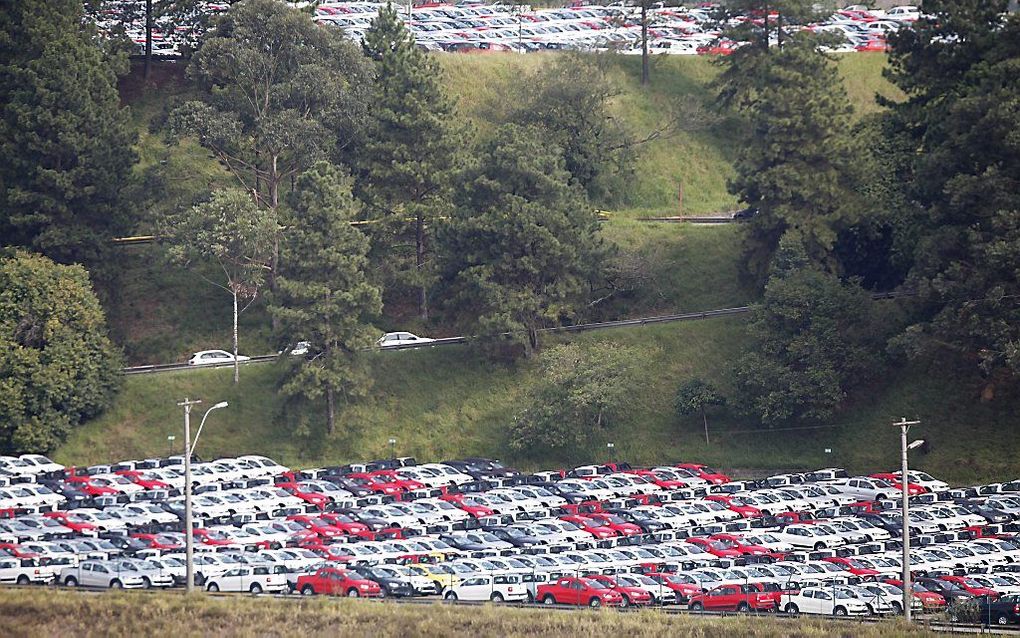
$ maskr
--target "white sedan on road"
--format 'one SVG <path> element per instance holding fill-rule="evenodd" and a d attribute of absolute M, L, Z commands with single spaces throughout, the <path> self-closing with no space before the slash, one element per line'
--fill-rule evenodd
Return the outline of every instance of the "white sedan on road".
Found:
<path fill-rule="evenodd" d="M 224 350 L 211 350 L 197 352 L 188 360 L 188 364 L 192 366 L 231 363 L 234 361 L 234 355 Z M 242 362 L 250 360 L 250 357 L 242 355 L 237 355 L 237 361 Z"/>
<path fill-rule="evenodd" d="M 378 347 L 383 348 L 390 348 L 400 346 L 426 344 L 436 340 L 430 338 L 420 337 L 408 332 L 391 332 L 383 335 L 377 342 Z"/>

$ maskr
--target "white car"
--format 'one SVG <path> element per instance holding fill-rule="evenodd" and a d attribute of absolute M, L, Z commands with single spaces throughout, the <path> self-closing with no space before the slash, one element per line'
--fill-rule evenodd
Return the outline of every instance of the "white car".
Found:
<path fill-rule="evenodd" d="M 772 536 L 797 548 L 818 550 L 843 546 L 846 542 L 843 536 L 820 529 L 815 525 L 791 525 L 781 530 L 770 532 Z"/>
<path fill-rule="evenodd" d="M 229 570 L 218 576 L 209 577 L 206 583 L 206 590 L 212 592 L 248 592 L 255 594 L 264 592 L 279 593 L 287 590 L 288 586 L 286 576 L 282 574 L 275 574 L 269 566 L 251 565 L 244 565 Z"/>
<path fill-rule="evenodd" d="M 33 560 L 26 560 L 5 557 L 0 559 L 0 584 L 12 584 L 25 585 L 33 583 L 49 583 L 53 578 L 53 571 L 38 567 Z"/>
<path fill-rule="evenodd" d="M 836 588 L 818 588 L 810 587 L 793 594 L 783 596 L 782 609 L 788 613 L 821 614 L 840 616 L 856 615 L 861 616 L 869 614 L 868 606 L 864 601 L 856 597 L 852 593 Z"/>
<path fill-rule="evenodd" d="M 58 577 L 58 582 L 70 587 L 80 586 L 109 588 L 113 589 L 126 588 L 143 588 L 145 583 L 140 572 L 133 570 L 122 571 L 116 561 L 94 560 L 86 560 L 75 566 L 66 567 L 61 570 Z"/>
<path fill-rule="evenodd" d="M 900 494 L 900 489 L 881 479 L 866 477 L 855 477 L 848 479 L 844 479 L 833 483 L 833 486 L 842 492 L 856 497 L 861 500 L 879 501 L 895 497 Z"/>
<path fill-rule="evenodd" d="M 188 364 L 193 366 L 202 365 L 209 365 L 231 363 L 234 361 L 234 355 L 224 350 L 211 350 L 197 352 L 188 360 Z M 250 360 L 250 356 L 238 355 L 236 361 L 241 362 Z"/>
<path fill-rule="evenodd" d="M 420 337 L 408 332 L 391 332 L 383 335 L 377 342 L 377 346 L 381 348 L 389 348 L 401 346 L 416 345 L 422 345 L 436 341 L 430 338 Z"/>
<path fill-rule="evenodd" d="M 494 575 L 481 575 L 468 578 L 455 585 L 451 586 L 444 596 L 447 600 L 509 602 L 521 602 L 527 600 L 528 594 L 528 589 L 519 574 L 496 574 Z"/>
<path fill-rule="evenodd" d="M 54 462 L 47 457 L 37 454 L 23 454 L 18 458 L 28 464 L 27 469 L 35 473 L 44 473 L 61 471 L 65 469 L 65 466 Z"/>

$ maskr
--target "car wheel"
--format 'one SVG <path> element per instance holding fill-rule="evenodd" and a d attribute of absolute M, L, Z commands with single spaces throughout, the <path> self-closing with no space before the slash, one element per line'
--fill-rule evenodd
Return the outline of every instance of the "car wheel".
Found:
<path fill-rule="evenodd" d="M 893 600 L 892 605 L 895 614 L 900 614 L 903 612 L 903 608 L 901 603 L 894 601 Z"/>
<path fill-rule="evenodd" d="M 527 591 L 527 603 L 532 604 L 536 601 L 535 600 L 534 594 L 529 591 L 528 593 Z"/>
<path fill-rule="evenodd" d="M 833 612 L 832 612 L 834 616 L 847 616 L 847 611 L 844 607 L 840 606 L 838 606 L 834 608 Z"/>
<path fill-rule="evenodd" d="M 300 591 L 303 596 L 311 596 L 315 594 L 314 588 L 311 584 L 306 584 Z"/>
<path fill-rule="evenodd" d="M 545 605 L 555 605 L 556 603 L 555 599 L 552 595 L 548 595 L 544 597 L 543 596 L 542 603 Z"/>
<path fill-rule="evenodd" d="M 878 494 L 875 499 L 877 501 L 887 500 L 886 499 L 886 495 L 882 494 Z"/>
<path fill-rule="evenodd" d="M 1005 625 L 1009 624 L 1009 621 L 1007 616 L 1003 614 L 1000 614 L 996 619 L 996 624 L 1001 625 Z"/>
<path fill-rule="evenodd" d="M 18 576 L 16 583 L 19 585 L 26 585 L 30 584 L 30 580 L 27 575 L 22 574 Z"/>
<path fill-rule="evenodd" d="M 705 609 L 704 608 L 703 604 L 699 602 L 695 602 L 690 605 L 690 609 L 693 611 L 702 611 Z"/>
<path fill-rule="evenodd" d="M 115 589 L 122 589 L 123 585 L 121 581 L 116 579 L 110 583 L 110 588 Z"/>
<path fill-rule="evenodd" d="M 249 591 L 253 594 L 260 594 L 262 591 L 262 587 L 257 583 L 253 583 L 250 588 Z"/>
<path fill-rule="evenodd" d="M 814 545 L 814 549 L 815 551 L 819 551 L 823 549 L 825 549 L 825 543 L 821 542 L 819 542 Z"/>
<path fill-rule="evenodd" d="M 622 602 L 620 606 L 623 608 L 629 607 L 631 605 L 631 601 L 630 600 L 627 596 L 623 596 L 622 598 Z"/>
<path fill-rule="evenodd" d="M 589 602 L 589 606 L 593 608 L 597 608 L 601 606 L 601 600 L 597 597 L 592 597 Z"/>
<path fill-rule="evenodd" d="M 360 593 L 357 588 L 351 587 L 347 592 L 347 597 L 354 597 L 356 598 L 360 596 Z"/>
<path fill-rule="evenodd" d="M 195 584 L 199 586 L 203 586 L 207 579 L 203 574 L 199 573 L 194 573 L 194 580 Z"/>
<path fill-rule="evenodd" d="M 220 588 L 215 582 L 208 584 L 207 591 L 215 593 L 215 592 L 219 592 Z"/>
<path fill-rule="evenodd" d="M 151 589 L 152 585 L 151 580 L 147 577 L 143 577 L 143 588 L 146 589 Z"/>
<path fill-rule="evenodd" d="M 799 613 L 799 607 L 793 603 L 788 603 L 785 608 L 784 611 L 789 614 L 795 614 Z"/>
<path fill-rule="evenodd" d="M 496 592 L 491 595 L 490 600 L 495 603 L 500 603 L 504 602 L 504 598 L 501 593 L 497 592 Z"/>
<path fill-rule="evenodd" d="M 458 597 L 456 593 L 452 591 L 446 593 L 445 598 L 446 600 L 453 601 L 457 601 Z"/>
<path fill-rule="evenodd" d="M 78 585 L 78 581 L 73 577 L 67 577 L 64 582 L 65 586 L 70 587 L 75 587 Z"/>
<path fill-rule="evenodd" d="M 744 602 L 741 603 L 737 605 L 736 611 L 742 613 L 746 613 L 750 612 L 750 608 L 748 604 Z"/>
<path fill-rule="evenodd" d="M 870 604 L 866 604 L 867 610 L 869 615 L 875 615 L 875 611 L 873 606 L 869 603 Z"/>

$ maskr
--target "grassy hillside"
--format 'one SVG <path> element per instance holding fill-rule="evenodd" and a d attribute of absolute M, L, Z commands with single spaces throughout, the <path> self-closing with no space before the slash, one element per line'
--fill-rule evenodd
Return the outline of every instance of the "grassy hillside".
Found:
<path fill-rule="evenodd" d="M 669 615 L 650 610 L 625 614 L 610 610 L 570 612 L 490 606 L 419 605 L 323 598 L 290 600 L 241 596 L 186 596 L 170 593 L 151 594 L 139 592 L 95 595 L 71 591 L 48 592 L 38 589 L 11 589 L 0 596 L 0 614 L 4 619 L 4 634 L 13 638 L 47 636 L 105 636 L 172 635 L 184 627 L 200 635 L 253 636 L 357 636 L 402 637 L 468 635 L 472 636 L 541 637 L 567 638 L 600 635 L 624 635 L 639 638 L 669 635 L 678 638 L 721 638 L 738 635 L 751 638 L 808 637 L 839 635 L 872 638 L 928 636 L 934 634 L 916 626 L 908 626 L 895 621 L 872 624 L 828 622 L 824 619 L 792 619 L 752 617 L 707 618 Z"/>

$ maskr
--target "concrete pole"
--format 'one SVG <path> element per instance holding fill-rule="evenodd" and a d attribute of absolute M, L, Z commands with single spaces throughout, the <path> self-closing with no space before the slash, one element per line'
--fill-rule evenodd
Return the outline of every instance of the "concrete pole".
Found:
<path fill-rule="evenodd" d="M 185 504 L 185 516 L 184 527 L 186 551 L 186 592 L 191 594 L 194 590 L 193 533 L 191 464 L 190 458 L 191 454 L 190 415 L 192 406 L 200 404 L 200 400 L 193 401 L 186 398 L 183 402 L 177 404 L 184 408 L 184 468 L 185 488 L 184 492 Z"/>
<path fill-rule="evenodd" d="M 907 435 L 911 425 L 917 425 L 919 421 L 908 422 L 904 417 L 892 425 L 900 427 L 901 435 L 901 479 L 902 509 L 902 540 L 903 552 L 902 563 L 903 607 L 904 619 L 909 623 L 912 618 L 911 602 L 912 596 L 910 565 L 909 503 L 907 486 L 908 462 L 908 448 Z"/>

